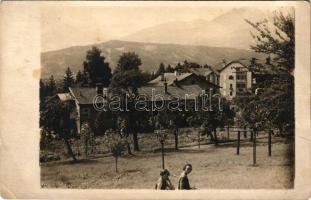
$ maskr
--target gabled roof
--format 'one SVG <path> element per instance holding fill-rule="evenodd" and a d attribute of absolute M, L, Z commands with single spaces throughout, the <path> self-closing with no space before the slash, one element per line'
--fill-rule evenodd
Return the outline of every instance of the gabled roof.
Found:
<path fill-rule="evenodd" d="M 92 104 L 93 100 L 93 98 L 97 95 L 96 88 L 84 87 L 70 87 L 69 89 L 71 93 L 71 94 L 76 101 L 80 104 Z"/>
<path fill-rule="evenodd" d="M 234 63 L 238 63 L 242 65 L 247 68 L 249 66 L 245 60 L 245 62 L 238 60 L 240 61 L 232 61 L 228 63 L 224 64 L 223 64 L 222 68 L 221 68 L 217 71 L 221 72 L 229 66 Z"/>
<path fill-rule="evenodd" d="M 185 73 L 177 74 L 177 75 L 174 73 L 164 73 L 164 78 L 166 81 L 168 85 L 172 85 L 177 78 L 177 81 L 180 81 L 194 74 L 192 73 Z M 158 77 L 148 82 L 148 85 L 157 86 L 163 86 L 164 82 L 164 81 L 161 80 L 161 75 L 158 76 Z"/>
<path fill-rule="evenodd" d="M 138 94 L 141 95 L 145 95 L 149 101 L 150 100 L 151 100 L 152 93 L 154 95 L 160 95 L 162 96 L 164 100 L 172 99 L 174 97 L 179 97 L 180 99 L 184 99 L 186 94 L 191 95 L 186 99 L 191 99 L 195 97 L 192 95 L 199 95 L 202 91 L 202 89 L 197 85 L 188 85 L 184 86 L 167 86 L 167 93 L 165 93 L 165 89 L 164 86 L 145 86 L 138 88 Z M 89 88 L 77 87 L 72 87 L 74 88 L 69 88 L 71 94 L 76 101 L 80 104 L 93 104 L 93 100 L 97 93 L 95 88 L 87 87 Z M 110 88 L 106 88 L 110 94 L 111 90 Z"/>
<path fill-rule="evenodd" d="M 230 65 L 234 63 L 238 63 L 242 65 L 247 68 L 251 66 L 251 60 L 249 59 L 241 59 L 237 60 L 234 60 L 228 63 L 224 63 L 222 62 L 216 65 L 215 66 L 216 70 L 217 68 L 219 73 L 220 72 L 227 68 Z M 271 60 L 271 64 L 267 64 L 266 61 L 267 60 L 257 59 L 256 59 L 255 63 L 263 66 L 267 66 L 270 65 L 268 66 L 276 65 L 275 62 L 274 64 L 272 58 Z"/>

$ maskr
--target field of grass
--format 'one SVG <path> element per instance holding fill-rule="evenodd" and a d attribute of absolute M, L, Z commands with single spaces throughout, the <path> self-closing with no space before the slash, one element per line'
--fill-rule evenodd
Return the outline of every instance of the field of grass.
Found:
<path fill-rule="evenodd" d="M 236 142 L 221 143 L 216 147 L 212 144 L 208 144 L 208 140 L 203 137 L 202 144 L 199 150 L 194 134 L 192 139 L 188 137 L 188 142 L 181 136 L 181 147 L 178 151 L 172 150 L 173 142 L 169 139 L 166 146 L 165 159 L 165 166 L 171 173 L 171 181 L 177 186 L 178 178 L 184 164 L 190 162 L 193 166 L 193 171 L 189 176 L 190 184 L 200 189 L 231 189 L 250 188 L 257 189 L 262 188 L 273 189 L 277 188 L 282 189 L 293 187 L 294 162 L 294 153 L 293 140 L 284 138 L 276 137 L 272 137 L 272 157 L 268 157 L 267 135 L 262 132 L 259 136 L 257 146 L 257 162 L 258 166 L 252 166 L 252 146 L 248 138 L 241 141 L 240 155 L 236 155 Z M 87 188 L 110 189 L 130 188 L 131 189 L 154 189 L 155 184 L 162 166 L 160 151 L 155 151 L 159 146 L 155 139 L 150 139 L 151 135 L 140 134 L 141 152 L 134 152 L 134 156 L 124 155 L 118 161 L 119 174 L 115 172 L 115 159 L 108 154 L 98 154 L 86 160 L 80 159 L 79 163 L 73 163 L 69 160 L 41 163 L 41 186 L 49 188 Z M 235 135 L 229 137 L 235 138 Z"/>

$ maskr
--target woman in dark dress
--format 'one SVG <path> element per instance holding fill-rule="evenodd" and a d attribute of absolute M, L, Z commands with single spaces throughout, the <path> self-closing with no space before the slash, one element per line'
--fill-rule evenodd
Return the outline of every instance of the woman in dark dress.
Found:
<path fill-rule="evenodd" d="M 191 173 L 192 169 L 192 165 L 191 164 L 187 164 L 183 167 L 183 171 L 179 179 L 178 185 L 178 189 L 182 190 L 186 190 L 197 189 L 193 187 L 190 187 L 190 185 L 189 180 L 187 175 Z"/>

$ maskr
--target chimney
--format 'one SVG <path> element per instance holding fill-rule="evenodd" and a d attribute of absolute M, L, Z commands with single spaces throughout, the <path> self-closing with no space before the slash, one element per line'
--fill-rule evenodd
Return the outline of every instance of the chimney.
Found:
<path fill-rule="evenodd" d="M 178 83 L 178 79 L 176 78 L 175 77 L 174 84 L 175 86 L 179 87 Z"/>
<path fill-rule="evenodd" d="M 271 61 L 271 57 L 269 55 L 266 59 L 266 64 L 269 65 L 270 65 Z"/>
<path fill-rule="evenodd" d="M 96 89 L 97 95 L 99 95 L 103 96 L 103 84 L 99 83 L 96 84 Z"/>
<path fill-rule="evenodd" d="M 160 77 L 161 75 L 161 81 L 164 81 L 164 73 L 161 73 Z"/>
<path fill-rule="evenodd" d="M 106 100 L 108 93 L 108 89 L 106 88 L 104 88 L 103 91 L 103 95 Z"/>
<path fill-rule="evenodd" d="M 179 76 L 181 73 L 177 70 L 174 71 L 175 75 L 175 76 Z"/>
<path fill-rule="evenodd" d="M 167 89 L 167 85 L 166 78 L 164 80 L 164 86 L 165 94 L 169 93 L 168 92 Z"/>

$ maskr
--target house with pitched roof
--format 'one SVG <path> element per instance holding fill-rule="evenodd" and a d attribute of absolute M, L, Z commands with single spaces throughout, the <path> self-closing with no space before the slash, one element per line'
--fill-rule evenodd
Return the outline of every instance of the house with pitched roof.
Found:
<path fill-rule="evenodd" d="M 234 97 L 241 96 L 245 95 L 248 90 L 252 87 L 252 74 L 249 70 L 248 67 L 249 66 L 244 63 L 240 61 L 232 61 L 228 63 L 224 63 L 223 67 L 219 70 L 219 86 L 221 87 L 220 92 L 222 96 L 231 101 Z"/>
<path fill-rule="evenodd" d="M 79 134 L 81 126 L 84 122 L 88 122 L 90 126 L 94 126 L 95 120 L 99 112 L 94 106 L 94 99 L 97 95 L 108 96 L 114 93 L 111 88 L 104 88 L 100 86 L 95 87 L 97 88 L 89 87 L 69 87 L 69 93 L 59 95 L 61 99 L 67 100 L 70 95 L 70 99 L 74 101 L 76 109 L 77 128 Z M 177 98 L 184 103 L 186 98 L 192 104 L 198 96 L 202 93 L 202 89 L 199 85 L 195 84 L 190 85 L 183 85 L 169 84 L 168 82 L 164 82 L 163 85 L 157 84 L 153 85 L 149 85 L 138 88 L 138 94 L 144 96 L 149 105 L 153 100 L 155 102 L 160 99 L 156 99 L 155 97 L 160 95 L 164 102 L 167 102 Z"/>
<path fill-rule="evenodd" d="M 213 70 L 209 65 L 208 67 L 194 68 L 190 68 L 189 71 L 197 75 L 197 76 L 201 76 L 203 77 L 209 82 L 219 86 L 219 74 L 217 70 Z"/>
<path fill-rule="evenodd" d="M 183 73 L 176 71 L 173 73 L 164 73 L 160 75 L 156 78 L 148 82 L 147 86 L 163 86 L 165 81 L 166 82 L 168 86 L 174 86 L 172 85 L 179 86 L 196 85 L 205 90 L 208 91 L 212 88 L 214 92 L 218 92 L 220 87 L 216 84 L 205 79 L 207 78 L 200 76 L 195 73 L 190 72 L 188 73 Z"/>
<path fill-rule="evenodd" d="M 269 56 L 265 59 L 258 59 L 254 58 L 250 59 L 241 59 L 233 61 L 226 63 L 224 62 L 217 66 L 214 67 L 218 69 L 219 75 L 219 86 L 221 87 L 220 92 L 223 96 L 229 100 L 233 99 L 235 97 L 240 96 L 244 96 L 248 92 L 255 92 L 256 88 L 260 88 L 260 84 L 267 80 L 270 80 L 277 76 L 281 76 L 280 75 L 277 69 L 279 67 L 276 63 L 275 64 Z M 283 78 L 286 79 L 286 76 Z M 276 69 L 275 71 L 272 69 Z"/>

